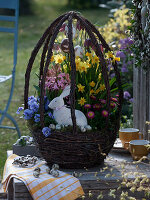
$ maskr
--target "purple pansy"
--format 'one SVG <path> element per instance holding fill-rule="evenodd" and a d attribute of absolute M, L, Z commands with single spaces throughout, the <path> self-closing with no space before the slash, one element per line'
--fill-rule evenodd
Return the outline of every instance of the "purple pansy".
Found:
<path fill-rule="evenodd" d="M 133 103 L 133 98 L 131 98 L 130 97 L 129 102 Z"/>
<path fill-rule="evenodd" d="M 128 91 L 124 91 L 124 99 L 128 100 L 131 96 L 129 92 Z"/>
<path fill-rule="evenodd" d="M 124 49 L 123 50 L 128 48 L 129 47 L 133 44 L 133 40 L 132 40 L 129 38 L 124 38 L 126 39 L 121 39 L 119 42 L 121 45 L 120 49 Z"/>
<path fill-rule="evenodd" d="M 49 127 L 45 127 L 42 129 L 42 132 L 46 138 L 47 137 L 50 135 L 51 135 L 51 129 Z"/>
<path fill-rule="evenodd" d="M 125 73 L 129 71 L 128 70 L 126 66 L 122 66 L 121 71 L 121 72 Z"/>
<path fill-rule="evenodd" d="M 127 56 L 123 53 L 125 52 L 119 51 L 117 51 L 116 56 L 116 57 L 125 58 Z"/>

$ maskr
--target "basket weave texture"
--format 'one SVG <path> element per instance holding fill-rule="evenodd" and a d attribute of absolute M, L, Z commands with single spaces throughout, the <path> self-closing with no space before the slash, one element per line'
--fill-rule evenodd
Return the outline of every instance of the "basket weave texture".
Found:
<path fill-rule="evenodd" d="M 116 61 L 113 65 L 116 76 L 116 81 L 118 85 L 119 93 L 119 97 L 118 108 L 114 122 L 113 127 L 113 131 L 110 127 L 109 116 L 106 122 L 106 126 L 104 130 L 94 132 L 90 131 L 91 132 L 82 133 L 77 131 L 76 123 L 75 110 L 75 89 L 76 81 L 75 83 L 76 72 L 75 55 L 72 37 L 72 20 L 74 19 L 78 20 L 89 36 L 94 46 L 94 50 L 100 61 L 102 69 L 102 73 L 107 93 L 107 106 L 110 111 L 110 89 L 107 70 L 106 63 L 102 52 L 99 45 L 100 42 L 107 51 L 111 50 L 97 29 L 88 20 L 81 16 L 77 12 L 70 12 L 66 13 L 56 19 L 46 30 L 43 35 L 40 39 L 32 52 L 27 68 L 25 76 L 24 104 L 26 110 L 28 107 L 28 99 L 29 87 L 30 75 L 35 58 L 41 47 L 43 47 L 40 64 L 40 72 L 39 77 L 43 77 L 39 79 L 40 87 L 40 120 L 41 128 L 34 128 L 30 125 L 30 129 L 36 142 L 40 152 L 42 156 L 47 162 L 49 166 L 55 163 L 59 164 L 62 168 L 77 168 L 92 167 L 101 164 L 106 156 L 112 148 L 116 138 L 117 133 L 119 129 L 121 109 L 123 92 L 121 86 L 120 74 L 118 71 Z M 68 29 L 69 49 L 71 69 L 71 89 L 70 93 L 71 109 L 71 114 L 73 125 L 72 131 L 68 132 L 54 131 L 50 136 L 46 137 L 42 134 L 42 129 L 44 126 L 44 90 L 46 74 L 49 66 L 52 55 L 52 51 L 55 40 L 63 23 L 68 21 Z"/>

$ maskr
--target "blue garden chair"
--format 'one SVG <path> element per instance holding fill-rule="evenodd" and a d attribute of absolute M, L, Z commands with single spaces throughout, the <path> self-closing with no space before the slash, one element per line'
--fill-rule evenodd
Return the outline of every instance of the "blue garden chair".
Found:
<path fill-rule="evenodd" d="M 14 87 L 15 81 L 15 76 L 17 60 L 17 51 L 18 33 L 18 25 L 19 7 L 19 0 L 0 0 L 0 8 L 5 9 L 9 9 L 14 10 L 14 15 L 12 16 L 1 15 L 0 17 L 0 21 L 4 21 L 13 22 L 15 26 L 11 27 L 0 27 L 0 32 L 10 33 L 14 34 L 14 41 L 13 58 L 13 62 L 12 71 L 11 75 L 5 76 L 7 75 L 0 75 L 0 83 L 2 83 L 10 79 L 12 79 L 11 82 L 11 87 L 9 97 L 5 107 L 3 110 L 0 110 L 0 128 L 12 129 L 17 131 L 19 137 L 21 136 L 20 131 L 17 124 L 15 120 L 11 115 L 7 113 L 9 107 L 13 94 Z M 2 125 L 4 118 L 8 118 L 14 125 L 14 127 L 10 126 L 6 126 Z"/>

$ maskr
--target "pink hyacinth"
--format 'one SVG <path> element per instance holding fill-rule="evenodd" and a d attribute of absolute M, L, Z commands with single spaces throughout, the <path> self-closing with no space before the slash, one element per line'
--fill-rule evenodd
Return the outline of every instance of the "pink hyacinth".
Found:
<path fill-rule="evenodd" d="M 108 117 L 108 111 L 107 110 L 103 110 L 102 113 L 103 118 L 104 117 Z"/>
<path fill-rule="evenodd" d="M 87 113 L 87 117 L 91 119 L 93 119 L 95 115 L 96 114 L 92 111 L 90 111 Z"/>
<path fill-rule="evenodd" d="M 50 69 L 48 70 L 45 83 L 45 90 L 48 89 L 49 91 L 60 90 L 60 89 L 63 90 L 66 86 L 70 84 L 70 79 L 69 74 L 62 73 L 61 70 L 60 65 L 56 65 L 54 66 Z"/>

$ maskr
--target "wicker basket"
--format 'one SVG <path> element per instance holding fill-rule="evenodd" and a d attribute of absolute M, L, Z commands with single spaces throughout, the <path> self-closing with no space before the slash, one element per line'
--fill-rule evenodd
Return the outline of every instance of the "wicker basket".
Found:
<path fill-rule="evenodd" d="M 110 51 L 109 47 L 101 35 L 95 27 L 86 19 L 82 17 L 77 13 L 71 11 L 57 18 L 46 30 L 43 35 L 38 42 L 31 55 L 27 68 L 25 76 L 25 82 L 24 101 L 25 109 L 29 108 L 28 107 L 28 101 L 29 85 L 30 75 L 34 61 L 38 52 L 42 46 L 44 43 L 44 45 L 41 57 L 40 68 L 40 77 L 42 77 L 40 81 L 40 119 L 41 127 L 37 129 L 33 128 L 30 124 L 30 129 L 36 142 L 40 152 L 42 156 L 47 162 L 50 166 L 55 163 L 59 164 L 62 168 L 77 168 L 92 167 L 101 164 L 106 156 L 112 148 L 116 138 L 117 133 L 119 129 L 121 109 L 123 92 L 121 87 L 120 74 L 118 71 L 116 61 L 113 65 L 119 90 L 119 97 L 118 108 L 113 125 L 113 129 L 109 125 L 109 116 L 107 119 L 105 128 L 106 129 L 94 132 L 82 133 L 77 131 L 76 123 L 75 110 L 75 75 L 76 73 L 75 56 L 74 48 L 72 38 L 72 20 L 77 19 L 84 28 L 92 42 L 94 46 L 94 50 L 96 54 L 99 58 L 101 63 L 102 69 L 102 74 L 104 78 L 105 85 L 107 93 L 107 103 L 108 111 L 110 108 L 110 89 L 107 70 L 106 63 L 102 52 L 100 47 L 98 43 L 101 42 L 106 51 Z M 62 25 L 66 21 L 68 21 L 68 30 L 69 48 L 71 63 L 71 89 L 70 93 L 71 109 L 71 115 L 73 124 L 72 131 L 67 132 L 54 131 L 51 135 L 46 138 L 42 133 L 42 129 L 44 126 L 44 90 L 46 74 L 49 66 L 52 55 L 52 49 L 56 38 Z"/>

